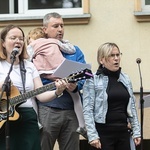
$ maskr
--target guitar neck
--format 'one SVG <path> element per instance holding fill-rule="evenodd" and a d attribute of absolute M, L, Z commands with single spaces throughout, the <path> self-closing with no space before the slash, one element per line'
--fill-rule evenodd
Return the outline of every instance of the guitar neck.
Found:
<path fill-rule="evenodd" d="M 24 93 L 14 97 L 10 98 L 10 104 L 11 106 L 16 105 L 23 102 L 28 99 L 34 97 L 39 94 L 40 94 L 49 90 L 51 90 L 55 89 L 55 82 L 51 82 L 53 83 L 47 84 L 41 87 L 31 91 Z M 93 77 L 91 70 L 87 69 L 85 69 L 81 71 L 70 75 L 68 77 L 61 79 L 64 80 L 67 82 L 76 82 L 80 80 L 91 78 Z"/>
<path fill-rule="evenodd" d="M 49 84 L 48 84 L 34 90 L 21 94 L 15 97 L 12 97 L 10 100 L 10 104 L 11 106 L 19 104 L 30 98 L 34 97 L 39 94 L 43 93 L 47 91 L 55 89 L 55 83 L 53 82 Z"/>

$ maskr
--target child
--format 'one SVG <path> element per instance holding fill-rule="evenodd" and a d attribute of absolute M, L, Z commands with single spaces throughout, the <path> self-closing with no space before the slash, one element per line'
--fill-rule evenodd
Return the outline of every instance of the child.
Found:
<path fill-rule="evenodd" d="M 31 58 L 29 59 L 32 60 L 39 72 L 45 73 L 49 72 L 50 74 L 47 76 L 46 74 L 46 77 L 50 76 L 57 67 L 62 63 L 65 58 L 62 55 L 61 51 L 65 53 L 72 54 L 76 52 L 74 46 L 67 41 L 62 41 L 62 42 L 56 39 L 48 38 L 46 38 L 46 36 L 42 28 L 36 28 L 32 30 L 31 30 L 28 35 L 27 38 L 28 48 L 28 52 Z M 79 128 L 75 131 L 80 134 L 84 137 L 87 138 L 85 126 L 82 109 L 81 98 L 78 92 L 77 93 L 73 93 L 69 92 L 73 100 L 74 104 L 74 108 L 79 124 Z"/>

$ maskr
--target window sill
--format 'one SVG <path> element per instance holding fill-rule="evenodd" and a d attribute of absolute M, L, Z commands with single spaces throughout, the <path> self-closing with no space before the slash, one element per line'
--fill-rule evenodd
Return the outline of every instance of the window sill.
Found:
<path fill-rule="evenodd" d="M 137 21 L 140 22 L 150 22 L 150 12 L 145 12 L 137 11 L 135 12 L 134 13 L 134 14 L 136 18 Z"/>
<path fill-rule="evenodd" d="M 8 18 L 0 18 L 0 27 L 3 27 L 9 24 L 13 24 L 21 26 L 42 26 L 43 16 L 19 16 L 15 15 L 17 16 L 11 16 L 13 17 L 9 16 Z M 64 20 L 64 24 L 70 25 L 74 24 L 72 25 L 79 24 L 88 24 L 90 20 L 91 16 L 90 14 L 85 14 L 81 15 L 68 15 L 68 16 L 66 15 L 62 16 L 63 20 Z"/>

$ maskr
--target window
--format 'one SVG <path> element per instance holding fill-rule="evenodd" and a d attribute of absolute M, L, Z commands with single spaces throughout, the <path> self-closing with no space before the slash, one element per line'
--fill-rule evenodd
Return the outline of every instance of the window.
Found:
<path fill-rule="evenodd" d="M 139 21 L 150 21 L 150 0 L 135 0 L 135 7 L 134 14 L 137 20 L 137 21 L 141 22 Z"/>
<path fill-rule="evenodd" d="M 135 0 L 135 11 L 144 12 L 150 12 L 150 0 Z"/>
<path fill-rule="evenodd" d="M 142 11 L 145 12 L 150 12 L 150 0 L 142 0 Z"/>
<path fill-rule="evenodd" d="M 81 0 L 23 0 L 19 0 L 19 13 L 22 14 L 28 15 L 32 15 L 34 16 L 35 14 L 39 16 L 40 16 L 47 13 L 48 12 L 52 12 L 56 11 L 62 15 L 68 15 L 66 14 L 73 15 L 79 15 L 83 14 L 82 3 L 81 5 Z"/>
<path fill-rule="evenodd" d="M 85 13 L 84 10 L 85 4 L 88 3 L 88 0 L 6 0 L 0 2 L 0 20 L 12 20 L 22 18 L 29 18 L 33 19 L 35 16 L 35 18 L 39 18 L 43 17 L 46 13 L 51 12 L 57 12 L 61 14 L 61 15 L 65 15 L 69 16 L 74 15 L 82 15 Z"/>

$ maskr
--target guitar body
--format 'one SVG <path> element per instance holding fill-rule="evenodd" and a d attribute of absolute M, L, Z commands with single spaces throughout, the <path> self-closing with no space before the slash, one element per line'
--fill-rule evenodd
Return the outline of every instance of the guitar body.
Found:
<path fill-rule="evenodd" d="M 7 101 L 6 94 L 4 91 L 2 99 L 0 101 L 0 129 L 1 129 L 3 125 L 7 120 Z M 9 121 L 14 121 L 18 119 L 19 118 L 19 114 L 15 109 L 16 106 L 10 106 L 9 104 Z M 11 89 L 11 94 L 10 101 L 11 99 L 12 98 L 16 96 L 21 94 L 20 93 L 18 89 L 14 86 L 12 84 Z"/>
<path fill-rule="evenodd" d="M 17 121 L 15 120 L 19 119 L 19 113 L 18 112 L 14 110 L 13 115 L 14 116 L 9 116 L 9 121 Z M 0 129 L 1 129 L 3 125 L 7 120 L 6 116 L 4 120 L 3 118 L 1 122 L 0 120 Z M 5 117 L 7 114 L 4 114 Z"/>

